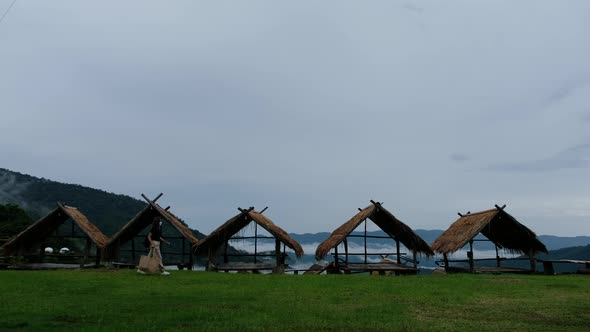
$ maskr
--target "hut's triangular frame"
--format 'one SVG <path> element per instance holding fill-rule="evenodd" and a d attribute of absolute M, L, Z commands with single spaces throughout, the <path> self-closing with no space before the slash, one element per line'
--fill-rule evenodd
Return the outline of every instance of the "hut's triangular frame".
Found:
<path fill-rule="evenodd" d="M 155 199 L 151 200 L 143 194 L 140 194 L 147 203 L 146 207 L 139 212 L 116 233 L 110 239 L 107 245 L 107 251 L 109 260 L 113 261 L 119 258 L 119 252 L 122 245 L 130 241 L 151 223 L 154 216 L 158 215 L 162 218 L 182 235 L 190 243 L 189 248 L 199 243 L 198 239 L 188 227 L 178 219 L 175 215 L 168 211 L 168 208 L 162 208 L 156 201 L 164 194 L 160 193 Z M 194 262 L 192 250 L 188 249 L 189 261 L 186 267 L 191 269 Z"/>
<path fill-rule="evenodd" d="M 448 255 L 454 253 L 469 243 L 470 249 L 468 253 L 469 268 L 471 272 L 475 272 L 473 252 L 473 242 L 480 233 L 496 246 L 496 264 L 499 269 L 501 260 L 498 254 L 498 249 L 519 253 L 523 255 L 528 255 L 531 265 L 531 270 L 535 271 L 535 254 L 541 252 L 547 253 L 548 251 L 544 244 L 539 240 L 534 232 L 505 211 L 506 205 L 500 206 L 495 204 L 495 208 L 477 212 L 469 212 L 465 214 L 459 213 L 459 218 L 433 242 L 431 246 L 434 251 L 443 255 L 445 268 L 449 269 L 449 264 Z"/>
<path fill-rule="evenodd" d="M 98 264 L 101 257 L 104 257 L 104 251 L 109 240 L 109 238 L 100 231 L 78 208 L 66 205 L 60 202 L 56 202 L 57 207 L 46 215 L 30 225 L 24 230 L 5 243 L 0 249 L 6 256 L 19 255 L 23 253 L 26 249 L 30 249 L 43 242 L 41 241 L 48 237 L 60 227 L 66 221 L 70 220 L 87 236 L 86 251 L 88 253 L 90 243 L 94 243 L 97 249 L 96 256 L 96 264 Z"/>
<path fill-rule="evenodd" d="M 304 253 L 300 244 L 291 237 L 288 233 L 278 226 L 262 213 L 266 210 L 266 208 L 259 212 L 255 211 L 253 206 L 247 209 L 237 208 L 241 211 L 212 232 L 206 237 L 200 241 L 198 245 L 194 246 L 194 250 L 196 254 L 207 254 L 208 267 L 213 266 L 212 262 L 215 254 L 221 247 L 225 245 L 224 252 L 224 262 L 227 263 L 227 244 L 238 232 L 253 222 L 263 228 L 275 238 L 276 243 L 277 267 L 283 264 L 281 260 L 279 243 L 282 243 L 294 251 L 297 257 L 301 257 Z"/>
<path fill-rule="evenodd" d="M 396 246 L 397 262 L 400 263 L 400 254 L 399 243 L 401 243 L 413 252 L 414 256 L 418 253 L 429 257 L 434 255 L 434 253 L 428 244 L 408 226 L 398 219 L 390 212 L 382 206 L 382 203 L 371 200 L 371 204 L 365 208 L 360 210 L 357 214 L 339 227 L 325 240 L 320 244 L 316 250 L 316 259 L 320 260 L 327 256 L 331 249 L 336 250 L 334 263 L 339 266 L 337 251 L 337 247 L 344 242 L 345 244 L 346 257 L 348 256 L 347 239 L 353 231 L 359 227 L 364 221 L 365 225 L 368 218 L 370 220 L 390 237 L 396 241 Z M 366 226 L 365 229 L 365 260 L 369 254 L 366 249 Z M 416 262 L 415 257 L 412 261 Z"/>

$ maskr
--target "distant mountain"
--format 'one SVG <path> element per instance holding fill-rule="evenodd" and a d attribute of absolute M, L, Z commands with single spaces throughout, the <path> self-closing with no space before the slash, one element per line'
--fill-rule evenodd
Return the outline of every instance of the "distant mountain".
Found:
<path fill-rule="evenodd" d="M 57 201 L 79 208 L 104 234 L 110 237 L 146 206 L 146 202 L 125 195 L 110 193 L 103 190 L 95 189 L 75 184 L 67 184 L 36 177 L 0 168 L 0 204 L 12 204 L 17 205 L 24 209 L 30 217 L 36 220 L 43 216 L 48 212 L 56 207 Z M 205 236 L 196 230 L 192 230 L 198 238 Z"/>
<path fill-rule="evenodd" d="M 540 259 L 564 259 L 581 260 L 585 260 L 590 261 L 590 244 L 585 246 L 578 246 L 563 248 L 556 250 L 550 251 L 548 255 L 546 254 L 541 254 L 537 257 Z"/>

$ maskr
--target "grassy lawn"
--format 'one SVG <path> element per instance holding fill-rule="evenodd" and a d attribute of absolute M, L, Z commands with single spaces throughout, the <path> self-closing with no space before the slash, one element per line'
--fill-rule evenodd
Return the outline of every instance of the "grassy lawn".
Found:
<path fill-rule="evenodd" d="M 0 329 L 101 331 L 122 330 L 160 331 L 165 330 L 364 330 L 368 331 L 389 330 L 410 331 L 455 330 L 484 331 L 590 331 L 590 276 L 526 276 L 506 275 L 498 276 L 470 275 L 379 277 L 363 275 L 277 276 L 175 271 L 168 277 L 139 275 L 132 271 L 86 270 L 74 271 L 0 271 Z"/>

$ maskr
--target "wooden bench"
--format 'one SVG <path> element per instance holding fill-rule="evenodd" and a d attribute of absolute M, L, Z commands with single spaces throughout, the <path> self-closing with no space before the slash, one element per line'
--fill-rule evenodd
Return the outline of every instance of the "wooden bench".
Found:
<path fill-rule="evenodd" d="M 248 272 L 257 273 L 261 271 L 276 271 L 276 266 L 272 264 L 260 263 L 222 263 L 215 266 L 215 270 L 229 272 L 227 271 Z"/>
<path fill-rule="evenodd" d="M 341 264 L 339 268 L 346 273 L 357 272 L 370 272 L 368 273 L 377 272 L 380 274 L 385 274 L 385 272 L 393 272 L 396 274 L 417 274 L 418 268 L 410 267 L 393 263 L 366 263 L 368 264 L 360 263 L 349 263 L 347 264 Z"/>

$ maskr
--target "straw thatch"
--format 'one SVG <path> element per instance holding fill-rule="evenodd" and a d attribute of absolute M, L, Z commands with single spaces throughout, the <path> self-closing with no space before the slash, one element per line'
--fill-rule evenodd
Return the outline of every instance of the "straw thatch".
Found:
<path fill-rule="evenodd" d="M 241 210 L 241 212 L 227 221 L 215 230 L 208 236 L 200 241 L 200 242 L 195 248 L 195 253 L 200 254 L 206 253 L 211 248 L 214 252 L 233 236 L 253 221 L 265 229 L 277 239 L 293 250 L 297 257 L 301 257 L 304 253 L 300 244 L 288 235 L 288 233 L 279 227 L 264 215 L 251 209 Z"/>
<path fill-rule="evenodd" d="M 132 239 L 144 229 L 152 223 L 154 217 L 158 216 L 162 218 L 172 226 L 185 238 L 190 241 L 191 245 L 196 245 L 199 241 L 190 229 L 175 216 L 170 212 L 162 208 L 158 204 L 144 196 L 144 199 L 148 202 L 147 206 L 134 217 L 114 235 L 111 238 L 107 245 L 107 248 L 110 255 L 115 256 L 121 246 Z"/>
<path fill-rule="evenodd" d="M 481 233 L 501 249 L 517 253 L 528 254 L 532 251 L 536 253 L 541 252 L 547 253 L 547 249 L 544 244 L 540 242 L 534 232 L 519 222 L 502 208 L 498 207 L 494 209 L 466 214 L 457 219 L 451 226 L 432 243 L 432 247 L 435 252 L 445 254 L 449 254 L 455 252 L 464 246 L 477 235 Z"/>
<path fill-rule="evenodd" d="M 387 210 L 380 204 L 380 203 L 376 202 L 362 210 L 345 223 L 339 227 L 324 241 L 319 245 L 316 251 L 316 259 L 321 260 L 329 253 L 331 249 L 335 248 L 367 218 L 371 220 L 389 236 L 399 241 L 410 250 L 423 255 L 430 256 L 434 255 L 434 253 L 425 241 L 419 236 L 409 227 Z"/>
<path fill-rule="evenodd" d="M 1 247 L 5 255 L 11 255 L 15 253 L 21 248 L 25 250 L 30 249 L 40 244 L 42 240 L 48 237 L 54 232 L 65 222 L 70 219 L 85 233 L 96 246 L 100 250 L 104 249 L 109 240 L 81 211 L 74 207 L 67 206 L 57 203 L 57 208 L 52 211 L 47 215 L 34 223 L 18 234 Z"/>

